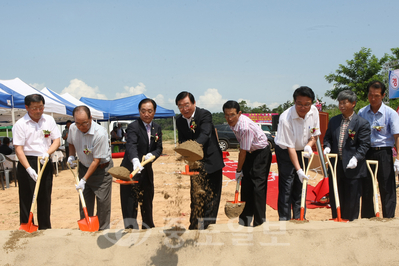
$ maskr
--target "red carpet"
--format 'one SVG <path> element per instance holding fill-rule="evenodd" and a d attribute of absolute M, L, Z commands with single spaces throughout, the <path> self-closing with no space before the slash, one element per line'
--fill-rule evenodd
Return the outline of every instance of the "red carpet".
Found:
<path fill-rule="evenodd" d="M 116 153 L 112 153 L 112 158 L 123 158 L 125 153 L 126 152 L 120 152 Z"/>
<path fill-rule="evenodd" d="M 267 204 L 274 209 L 277 210 L 278 192 L 278 174 L 274 173 L 275 172 L 270 172 L 268 177 L 267 194 Z M 306 205 L 308 209 L 318 208 L 322 208 L 329 207 L 329 205 L 316 202 L 316 195 L 314 191 L 315 187 L 308 185 L 306 201 Z M 235 179 L 235 174 L 237 162 L 231 160 L 227 158 L 227 154 L 224 159 L 225 166 L 223 169 L 223 175 L 233 180 Z M 322 181 L 327 180 L 327 186 L 328 184 L 328 180 L 324 178 L 324 179 L 320 181 L 317 187 L 319 187 L 319 185 Z M 273 155 L 273 160 L 275 160 L 275 155 Z M 325 189 L 320 189 L 324 192 Z M 320 187 L 326 187 L 321 185 Z"/>

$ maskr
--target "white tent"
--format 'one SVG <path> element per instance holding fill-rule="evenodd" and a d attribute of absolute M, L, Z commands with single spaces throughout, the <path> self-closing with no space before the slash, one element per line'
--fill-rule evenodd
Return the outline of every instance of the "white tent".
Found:
<path fill-rule="evenodd" d="M 31 94 L 42 94 L 45 100 L 45 107 L 44 112 L 53 116 L 56 122 L 62 122 L 72 118 L 72 114 L 67 113 L 66 107 L 63 103 L 48 96 L 42 93 L 24 82 L 18 78 L 10 80 L 0 80 L 1 88 L 8 93 L 14 95 L 18 95 L 20 100 L 21 95 L 24 97 Z M 12 114 L 13 108 L 17 106 L 14 105 L 13 107 L 8 113 Z M 19 108 L 22 109 L 23 111 L 21 101 L 18 106 Z M 13 125 L 16 121 L 12 121 Z M 26 111 L 23 112 L 26 113 Z"/>
<path fill-rule="evenodd" d="M 68 110 L 69 111 L 68 109 L 72 108 L 71 113 L 75 107 L 78 106 L 83 105 L 88 106 L 88 107 L 94 120 L 107 120 L 107 115 L 100 111 L 91 107 L 75 98 L 69 94 L 67 93 L 61 95 L 47 88 L 45 88 L 41 90 L 41 92 L 60 101 L 66 105 L 67 111 L 69 114 Z"/>

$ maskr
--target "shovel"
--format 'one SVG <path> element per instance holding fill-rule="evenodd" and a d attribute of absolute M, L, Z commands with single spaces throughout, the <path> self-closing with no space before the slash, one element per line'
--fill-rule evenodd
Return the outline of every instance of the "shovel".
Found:
<path fill-rule="evenodd" d="M 145 156 L 143 156 L 141 164 L 141 166 L 143 166 L 150 162 L 151 162 L 156 158 L 154 155 L 149 158 L 150 159 L 145 160 Z M 140 169 L 141 168 L 138 168 L 132 172 L 129 177 L 130 177 L 131 181 L 133 182 L 132 178 L 135 176 Z"/>
<path fill-rule="evenodd" d="M 300 216 L 299 220 L 304 221 L 305 205 L 306 201 L 307 183 L 309 181 L 305 178 L 304 177 L 303 181 L 301 197 L 301 203 Z M 307 177 L 308 173 L 308 172 L 314 156 L 313 152 L 309 160 L 308 165 L 304 172 Z M 304 152 L 302 152 L 302 159 L 303 167 L 305 167 L 304 154 Z"/>
<path fill-rule="evenodd" d="M 333 220 L 339 222 L 348 222 L 349 220 L 341 218 L 341 214 L 339 196 L 337 184 L 336 170 L 337 166 L 338 156 L 337 154 L 333 154 L 329 153 L 331 154 L 326 154 L 326 158 L 331 170 L 333 183 L 334 193 L 335 202 L 336 204 L 337 218 L 331 220 Z M 335 159 L 334 168 L 332 165 L 330 159 L 330 157 L 332 157 Z"/>
<path fill-rule="evenodd" d="M 228 218 L 231 219 L 238 217 L 242 212 L 245 206 L 245 202 L 241 201 L 238 201 L 239 189 L 240 187 L 241 177 L 237 182 L 236 186 L 235 197 L 234 201 L 227 201 L 225 207 L 225 213 Z"/>
<path fill-rule="evenodd" d="M 373 189 L 374 207 L 375 215 L 376 217 L 380 217 L 379 208 L 378 198 L 377 189 L 377 179 L 378 165 L 378 161 L 374 160 L 366 160 L 367 166 L 371 175 L 373 185 Z M 373 172 L 370 165 L 373 164 L 375 165 L 375 171 L 373 174 Z"/>
<path fill-rule="evenodd" d="M 32 201 L 28 223 L 22 223 L 20 226 L 19 230 L 23 230 L 29 233 L 30 233 L 34 232 L 38 230 L 38 226 L 34 225 L 32 221 L 33 219 L 33 213 L 36 206 L 37 201 L 37 197 L 42 175 L 44 171 L 48 161 L 48 157 L 45 158 L 45 161 L 42 168 L 41 167 L 40 159 L 42 159 L 42 157 L 38 157 L 38 162 L 37 160 L 38 166 L 38 175 L 36 183 Z"/>
<path fill-rule="evenodd" d="M 83 194 L 82 189 L 79 189 L 79 193 L 82 206 L 84 212 L 85 218 L 82 219 L 78 221 L 79 229 L 82 231 L 94 232 L 99 230 L 99 221 L 97 216 L 93 216 L 89 217 L 88 213 Z M 71 168 L 69 163 L 66 163 L 73 174 L 75 181 L 77 185 L 79 184 L 79 180 L 72 169 Z M 79 164 L 78 160 L 72 162 L 77 164 L 77 173 L 79 173 Z"/>

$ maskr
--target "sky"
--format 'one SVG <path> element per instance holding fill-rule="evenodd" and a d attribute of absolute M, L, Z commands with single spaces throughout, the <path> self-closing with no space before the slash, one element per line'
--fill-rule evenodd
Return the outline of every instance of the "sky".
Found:
<path fill-rule="evenodd" d="M 327 103 L 336 103 L 323 94 L 333 86 L 325 80 L 325 75 L 331 74 L 363 47 L 370 48 L 379 59 L 386 53 L 391 54 L 391 48 L 399 47 L 398 30 L 390 26 L 397 22 L 398 1 L 266 1 L 204 0 L 122 1 L 115 0 L 77 1 L 35 1 L 1 0 L 0 80 L 18 78 L 40 90 L 46 87 L 60 94 L 68 93 L 77 98 L 85 97 L 111 100 L 143 93 L 156 101 L 159 106 L 179 112 L 175 104 L 175 98 L 180 91 L 189 91 L 194 95 L 198 106 L 214 112 L 221 112 L 223 103 L 229 100 L 246 101 L 248 106 L 255 107 L 265 104 L 271 109 L 292 99 L 293 91 L 300 86 L 308 86 Z"/>

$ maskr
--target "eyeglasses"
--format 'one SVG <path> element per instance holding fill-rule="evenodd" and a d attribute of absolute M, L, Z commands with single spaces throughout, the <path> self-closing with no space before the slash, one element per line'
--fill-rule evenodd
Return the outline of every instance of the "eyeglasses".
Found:
<path fill-rule="evenodd" d="M 308 108 L 313 104 L 309 103 L 305 104 L 306 105 L 300 104 L 295 103 L 295 105 L 299 107 L 300 108 Z"/>
<path fill-rule="evenodd" d="M 89 122 L 77 123 L 76 121 L 75 124 L 77 127 L 87 127 L 89 124 Z"/>
<path fill-rule="evenodd" d="M 184 105 L 179 105 L 178 108 L 179 110 L 188 109 L 191 105 L 192 104 L 188 103 Z"/>
<path fill-rule="evenodd" d="M 44 110 L 44 106 L 41 106 L 37 107 L 30 107 L 28 108 L 34 111 L 40 110 L 40 111 Z"/>

